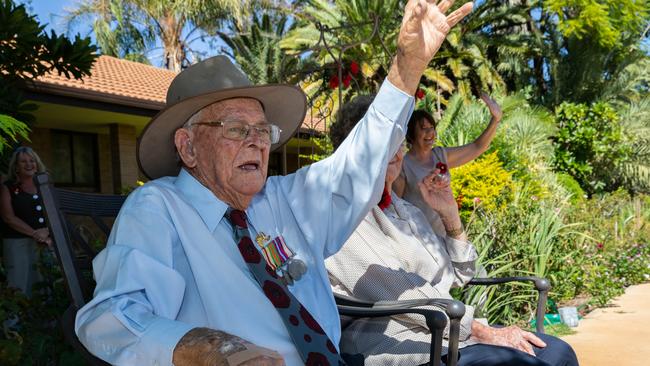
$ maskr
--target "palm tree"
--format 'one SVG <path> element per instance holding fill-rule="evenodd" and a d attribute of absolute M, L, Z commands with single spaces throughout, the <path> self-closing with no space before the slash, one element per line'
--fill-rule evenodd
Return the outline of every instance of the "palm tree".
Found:
<path fill-rule="evenodd" d="M 301 72 L 310 62 L 297 57 L 288 57 L 286 53 L 278 47 L 278 43 L 284 37 L 288 30 L 288 16 L 280 14 L 274 14 L 268 11 L 261 14 L 255 13 L 246 28 L 239 24 L 232 24 L 231 33 L 217 32 L 230 49 L 223 51 L 236 60 L 242 69 L 255 84 L 281 83 L 297 83 L 303 78 Z"/>
<path fill-rule="evenodd" d="M 147 53 L 156 49 L 162 49 L 163 67 L 178 72 L 201 56 L 199 52 L 191 47 L 192 42 L 199 39 L 213 36 L 228 18 L 238 21 L 247 10 L 246 2 L 234 0 L 83 0 L 73 9 L 68 11 L 67 22 L 70 28 L 80 17 L 93 17 L 93 27 L 100 49 L 105 54 L 142 60 Z"/>

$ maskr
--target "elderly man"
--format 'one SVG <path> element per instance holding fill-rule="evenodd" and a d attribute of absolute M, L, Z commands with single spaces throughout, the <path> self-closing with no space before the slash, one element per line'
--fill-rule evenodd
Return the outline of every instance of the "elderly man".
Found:
<path fill-rule="evenodd" d="M 141 169 L 154 180 L 132 193 L 116 220 L 107 247 L 93 262 L 97 284 L 94 299 L 77 313 L 76 332 L 83 344 L 95 355 L 113 364 L 158 365 L 341 365 L 338 351 L 340 324 L 323 260 L 337 251 L 381 194 L 387 163 L 404 137 L 405 125 L 413 107 L 413 95 L 425 68 L 440 46 L 450 28 L 472 10 L 471 2 L 445 16 L 453 1 L 410 0 L 407 5 L 398 40 L 398 50 L 388 76 L 368 113 L 333 156 L 285 177 L 265 178 L 270 150 L 286 141 L 302 122 L 306 107 L 304 93 L 292 86 L 253 86 L 224 58 L 213 58 L 193 66 L 178 75 L 168 90 L 168 107 L 153 119 L 142 134 L 137 151 Z"/>

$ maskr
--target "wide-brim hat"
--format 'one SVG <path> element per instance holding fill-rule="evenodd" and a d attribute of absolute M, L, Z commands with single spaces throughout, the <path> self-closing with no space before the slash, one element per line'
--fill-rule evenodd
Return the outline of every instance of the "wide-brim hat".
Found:
<path fill-rule="evenodd" d="M 137 150 L 137 158 L 140 169 L 150 179 L 177 175 L 180 169 L 174 142 L 174 134 L 190 117 L 203 108 L 216 102 L 232 98 L 244 97 L 256 99 L 261 103 L 268 121 L 279 126 L 281 130 L 279 142 L 271 146 L 271 150 L 275 150 L 287 142 L 303 122 L 307 108 L 306 94 L 298 87 L 293 85 L 277 84 L 254 86 L 242 71 L 240 70 L 225 56 L 216 56 L 193 65 L 184 70 L 174 78 L 168 90 L 165 108 L 152 118 L 143 131 L 138 141 Z"/>

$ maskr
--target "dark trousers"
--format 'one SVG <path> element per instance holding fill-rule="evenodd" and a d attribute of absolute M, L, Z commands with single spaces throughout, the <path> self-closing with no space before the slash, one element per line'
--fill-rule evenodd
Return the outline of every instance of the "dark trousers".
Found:
<path fill-rule="evenodd" d="M 544 348 L 533 347 L 536 357 L 534 357 L 524 352 L 512 348 L 506 347 L 478 344 L 466 347 L 459 350 L 459 355 L 458 366 L 556 366 L 579 366 L 574 350 L 567 343 L 558 338 L 544 334 L 534 333 L 548 345 Z"/>

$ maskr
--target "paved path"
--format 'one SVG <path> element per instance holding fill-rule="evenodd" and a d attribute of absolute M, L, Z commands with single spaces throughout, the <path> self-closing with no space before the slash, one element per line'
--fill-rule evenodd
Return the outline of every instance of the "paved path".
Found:
<path fill-rule="evenodd" d="M 650 366 L 650 284 L 643 284 L 629 287 L 623 295 L 615 300 L 612 307 L 597 309 L 588 314 L 575 329 L 577 333 L 562 338 L 574 348 L 578 356 L 581 366 L 610 366 L 614 365 L 637 366 Z"/>

